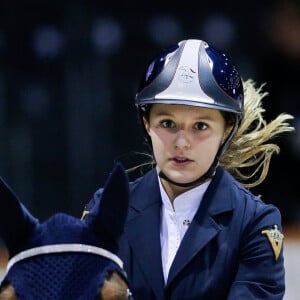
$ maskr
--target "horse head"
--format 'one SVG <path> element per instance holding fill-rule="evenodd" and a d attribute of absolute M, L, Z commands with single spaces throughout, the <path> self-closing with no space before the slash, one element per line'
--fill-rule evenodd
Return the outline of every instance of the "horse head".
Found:
<path fill-rule="evenodd" d="M 127 213 L 129 197 L 128 179 L 124 170 L 121 165 L 117 164 L 107 180 L 100 200 L 83 220 L 64 213 L 57 213 L 44 222 L 41 222 L 30 213 L 7 184 L 0 177 L 0 208 L 3 213 L 0 222 L 0 234 L 8 249 L 9 257 L 6 273 L 1 283 L 2 290 L 0 297 L 11 291 L 12 296 L 4 299 L 38 299 L 85 299 L 130 299 L 131 295 L 122 262 L 116 254 L 118 247 L 118 240 L 123 231 Z"/>

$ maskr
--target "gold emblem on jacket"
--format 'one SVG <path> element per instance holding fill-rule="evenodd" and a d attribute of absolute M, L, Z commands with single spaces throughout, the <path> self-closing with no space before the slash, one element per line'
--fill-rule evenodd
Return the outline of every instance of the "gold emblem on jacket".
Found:
<path fill-rule="evenodd" d="M 277 260 L 280 254 L 282 247 L 283 240 L 284 236 L 278 229 L 278 225 L 274 225 L 272 229 L 268 230 L 265 230 L 261 231 L 261 233 L 266 235 L 272 247 L 275 257 L 276 261 Z"/>

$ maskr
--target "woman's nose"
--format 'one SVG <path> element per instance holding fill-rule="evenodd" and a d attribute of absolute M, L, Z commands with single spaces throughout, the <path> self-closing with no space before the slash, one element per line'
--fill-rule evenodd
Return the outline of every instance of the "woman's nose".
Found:
<path fill-rule="evenodd" d="M 179 130 L 176 134 L 175 142 L 175 146 L 179 148 L 189 148 L 190 146 L 189 138 L 187 133 L 183 130 Z"/>

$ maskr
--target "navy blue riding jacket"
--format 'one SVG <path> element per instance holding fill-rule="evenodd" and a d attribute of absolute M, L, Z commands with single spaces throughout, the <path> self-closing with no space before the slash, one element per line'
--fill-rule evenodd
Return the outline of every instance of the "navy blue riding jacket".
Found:
<path fill-rule="evenodd" d="M 160 237 L 161 211 L 162 202 L 159 187 L 157 174 L 155 169 L 130 184 L 131 197 L 127 220 L 123 235 L 120 241 L 119 255 L 124 264 L 135 300 L 184 300 L 200 300 L 221 299 L 234 300 L 283 299 L 285 288 L 285 275 L 283 253 L 281 216 L 279 210 L 273 205 L 264 203 L 260 198 L 255 196 L 248 190 L 243 187 L 228 173 L 219 166 L 184 237 L 170 269 L 167 283 L 164 282 L 162 267 Z M 99 189 L 86 207 L 88 211 L 101 196 L 102 189 Z"/>

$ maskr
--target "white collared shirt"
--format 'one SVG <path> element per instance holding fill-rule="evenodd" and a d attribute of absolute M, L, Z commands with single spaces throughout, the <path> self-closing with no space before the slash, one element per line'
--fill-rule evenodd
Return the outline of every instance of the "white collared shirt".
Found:
<path fill-rule="evenodd" d="M 204 194 L 211 180 L 208 181 L 203 184 L 181 194 L 174 199 L 173 206 L 166 192 L 161 183 L 160 178 L 158 178 L 162 200 L 161 219 L 160 237 L 161 245 L 162 264 L 165 283 L 167 282 L 168 274 L 173 261 L 183 237 L 187 230 L 200 204 Z"/>

